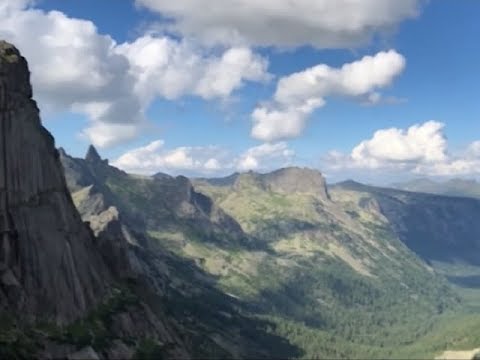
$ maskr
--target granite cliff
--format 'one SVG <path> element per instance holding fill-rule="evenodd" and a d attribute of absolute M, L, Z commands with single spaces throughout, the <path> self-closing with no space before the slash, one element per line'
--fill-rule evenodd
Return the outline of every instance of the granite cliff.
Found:
<path fill-rule="evenodd" d="M 111 281 L 110 273 L 95 248 L 95 239 L 76 211 L 65 182 L 59 156 L 52 137 L 41 124 L 37 105 L 33 99 L 27 63 L 14 46 L 0 41 L 0 230 L 1 234 L 0 261 L 1 284 L 0 291 L 0 303 L 2 308 L 35 319 L 40 315 L 58 323 L 65 323 L 76 319 L 98 303 L 107 292 Z"/>
<path fill-rule="evenodd" d="M 174 326 L 160 308 L 152 311 L 152 306 L 139 297 L 140 282 L 133 279 L 128 263 L 118 266 L 128 255 L 125 244 L 115 235 L 124 231 L 116 220 L 116 212 L 110 208 L 100 216 L 95 233 L 81 218 L 73 202 L 65 180 L 60 158 L 51 135 L 41 124 L 38 107 L 33 99 L 27 63 L 14 46 L 0 41 L 0 321 L 0 357 L 10 358 L 38 356 L 44 358 L 74 357 L 121 358 L 132 356 L 145 339 L 150 339 L 158 353 L 178 357 L 188 357 L 187 347 L 180 338 Z"/>

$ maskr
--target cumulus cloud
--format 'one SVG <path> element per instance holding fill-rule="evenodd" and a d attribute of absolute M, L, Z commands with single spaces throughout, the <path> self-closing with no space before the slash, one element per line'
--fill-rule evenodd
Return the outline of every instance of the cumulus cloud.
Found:
<path fill-rule="evenodd" d="M 259 106 L 252 112 L 253 127 L 251 133 L 252 137 L 265 141 L 272 141 L 300 136 L 304 129 L 308 116 L 312 114 L 315 110 L 325 105 L 327 96 L 343 96 L 357 98 L 371 96 L 374 101 L 378 101 L 380 95 L 376 90 L 391 84 L 395 77 L 403 71 L 406 63 L 405 58 L 394 50 L 378 52 L 375 56 L 366 56 L 357 61 L 343 65 L 341 68 L 333 68 L 324 64 L 318 65 L 282 78 L 278 82 L 272 103 Z"/>
<path fill-rule="evenodd" d="M 131 74 L 138 80 L 135 86 L 135 90 L 141 98 L 150 99 L 155 96 L 160 96 L 170 100 L 177 99 L 184 95 L 196 95 L 204 99 L 223 98 L 227 97 L 235 90 L 241 87 L 245 81 L 266 81 L 270 78 L 267 71 L 268 62 L 263 58 L 253 53 L 251 49 L 244 47 L 234 47 L 226 50 L 218 56 L 210 54 L 186 40 L 179 41 L 166 37 L 154 37 L 150 35 L 146 35 L 130 43 L 121 44 L 116 48 L 116 52 L 125 56 L 131 64 Z"/>
<path fill-rule="evenodd" d="M 92 122 L 92 125 L 88 127 L 81 132 L 81 137 L 85 137 L 96 146 L 103 148 L 109 147 L 116 144 L 128 141 L 138 136 L 142 130 L 142 125 L 135 123 L 130 124 L 103 122 Z"/>
<path fill-rule="evenodd" d="M 13 12 L 19 10 L 23 9 L 28 6 L 33 5 L 35 1 L 33 0 L 3 0 L 0 4 L 0 13 L 5 13 L 10 12 L 10 14 L 13 14 Z"/>
<path fill-rule="evenodd" d="M 360 170 L 373 170 L 410 173 L 433 176 L 448 176 L 471 175 L 480 173 L 480 141 L 473 142 L 465 150 L 458 154 L 450 154 L 448 150 L 448 143 L 444 133 L 445 124 L 437 121 L 429 121 L 422 124 L 415 124 L 407 129 L 391 128 L 376 131 L 370 139 L 361 142 L 353 148 L 350 154 L 346 155 L 337 151 L 331 151 L 326 157 L 326 165 L 330 170 L 339 171 L 355 169 Z"/>
<path fill-rule="evenodd" d="M 194 37 L 208 44 L 245 44 L 257 46 L 265 46 L 294 47 L 304 45 L 311 45 L 318 48 L 337 48 L 357 46 L 366 43 L 374 34 L 390 30 L 403 20 L 414 17 L 418 14 L 422 0 L 294 0 L 178 0 L 174 1 L 164 0 L 136 0 L 136 3 L 159 13 L 169 20 L 163 24 L 163 29 L 179 33 L 189 37 Z"/>
<path fill-rule="evenodd" d="M 295 154 L 284 142 L 273 144 L 264 144 L 250 148 L 238 155 L 232 154 L 229 150 L 216 146 L 179 147 L 171 149 L 167 149 L 163 140 L 156 140 L 145 146 L 128 151 L 112 162 L 112 164 L 128 172 L 150 175 L 159 172 L 164 172 L 176 174 L 199 175 L 210 175 L 225 174 L 233 171 L 266 170 L 289 165 Z"/>
<path fill-rule="evenodd" d="M 264 81 L 268 79 L 267 61 L 246 47 L 231 47 L 217 53 L 203 48 L 196 47 L 184 40 L 178 40 L 167 37 L 142 36 L 131 43 L 117 44 L 110 36 L 100 34 L 92 22 L 69 17 L 58 11 L 45 12 L 31 7 L 31 0 L 9 0 L 0 4 L 0 37 L 17 45 L 29 61 L 35 95 L 44 111 L 70 110 L 86 114 L 92 124 L 82 133 L 97 146 L 109 146 L 134 138 L 146 125 L 145 111 L 156 96 L 174 100 L 185 95 L 194 95 L 206 99 L 225 98 L 248 81 Z"/>
<path fill-rule="evenodd" d="M 153 174 L 158 172 L 179 173 L 197 173 L 202 174 L 215 172 L 221 168 L 220 161 L 224 160 L 226 155 L 224 151 L 214 146 L 180 147 L 166 150 L 164 140 L 156 140 L 145 146 L 128 151 L 112 162 L 112 164 L 126 171 L 141 174 Z"/>
<path fill-rule="evenodd" d="M 430 121 L 420 125 L 414 125 L 406 130 L 395 128 L 385 129 L 376 131 L 371 139 L 363 141 L 352 150 L 351 157 L 355 163 L 369 167 L 379 167 L 386 163 L 407 163 L 412 162 L 416 163 L 420 162 L 425 163 L 441 162 L 446 160 L 447 141 L 443 133 L 444 124 L 434 121 Z"/>
<path fill-rule="evenodd" d="M 275 144 L 266 143 L 249 149 L 242 154 L 235 162 L 237 170 L 241 171 L 252 170 L 256 170 L 268 168 L 276 168 L 290 165 L 295 155 L 294 151 L 288 147 L 287 143 L 284 142 L 274 143 Z"/>

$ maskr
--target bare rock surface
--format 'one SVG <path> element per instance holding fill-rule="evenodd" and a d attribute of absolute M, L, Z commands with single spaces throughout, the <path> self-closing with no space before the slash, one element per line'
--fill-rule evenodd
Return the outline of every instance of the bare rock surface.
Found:
<path fill-rule="evenodd" d="M 268 185 L 271 191 L 282 193 L 311 193 L 325 200 L 329 199 L 325 178 L 323 176 L 319 171 L 313 169 L 294 167 L 288 167 L 263 175 L 264 180 Z"/>
<path fill-rule="evenodd" d="M 39 314 L 59 323 L 65 323 L 77 318 L 98 302 L 106 292 L 110 279 L 109 272 L 95 248 L 95 239 L 82 221 L 74 206 L 67 188 L 53 137 L 41 124 L 38 107 L 33 99 L 27 63 L 15 47 L 5 42 L 0 42 L 0 234 L 1 238 L 0 255 L 0 293 L 1 303 L 8 308 L 20 312 L 30 318 L 36 318 Z"/>

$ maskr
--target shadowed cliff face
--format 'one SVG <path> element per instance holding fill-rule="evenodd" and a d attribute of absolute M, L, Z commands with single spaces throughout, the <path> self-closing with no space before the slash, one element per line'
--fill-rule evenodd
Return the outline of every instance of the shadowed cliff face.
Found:
<path fill-rule="evenodd" d="M 0 234 L 1 238 L 0 255 L 0 307 L 18 311 L 34 319 L 40 315 L 63 323 L 76 318 L 94 305 L 105 292 L 110 278 L 109 273 L 95 250 L 94 238 L 79 216 L 72 202 L 65 183 L 62 169 L 52 135 L 41 125 L 38 109 L 32 95 L 27 63 L 14 46 L 0 41 Z"/>

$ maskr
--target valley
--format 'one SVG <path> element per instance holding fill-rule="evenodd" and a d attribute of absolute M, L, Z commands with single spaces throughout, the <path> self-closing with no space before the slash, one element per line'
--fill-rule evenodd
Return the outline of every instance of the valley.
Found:
<path fill-rule="evenodd" d="M 474 331 L 480 324 L 480 317 L 475 310 L 480 303 L 476 288 L 466 284 L 454 284 L 453 277 L 465 277 L 467 267 L 475 275 L 479 264 L 469 255 L 478 250 L 478 242 L 473 241 L 480 232 L 473 216 L 462 219 L 462 206 L 467 213 L 478 206 L 476 200 L 453 200 L 436 196 L 424 196 L 419 200 L 415 194 L 348 183 L 328 187 L 319 171 L 297 168 L 288 168 L 265 174 L 249 172 L 220 179 L 189 179 L 161 174 L 150 177 L 138 177 L 121 172 L 109 165 L 96 154 L 93 158 L 75 159 L 62 152 L 62 160 L 70 187 L 77 206 L 86 220 L 90 210 L 83 186 L 89 184 L 81 179 L 91 179 L 94 188 L 101 189 L 119 210 L 125 223 L 142 223 L 144 235 L 158 247 L 157 251 L 168 253 L 188 261 L 208 277 L 217 289 L 234 301 L 242 303 L 240 311 L 247 317 L 270 322 L 270 332 L 285 339 L 297 348 L 297 356 L 307 358 L 344 357 L 393 358 L 431 358 L 446 350 L 473 348 L 480 340 Z M 448 240 L 460 228 L 471 233 L 472 242 L 464 243 L 470 248 L 452 254 L 452 260 L 437 256 L 443 245 L 439 242 L 429 258 L 425 255 L 429 245 L 422 244 L 417 223 L 404 218 L 403 209 L 421 201 L 424 216 L 433 221 L 430 214 L 442 211 L 447 218 L 429 225 L 432 236 L 424 241 Z M 456 208 L 455 212 L 447 210 L 452 206 Z M 451 225 L 444 228 L 443 221 Z"/>

